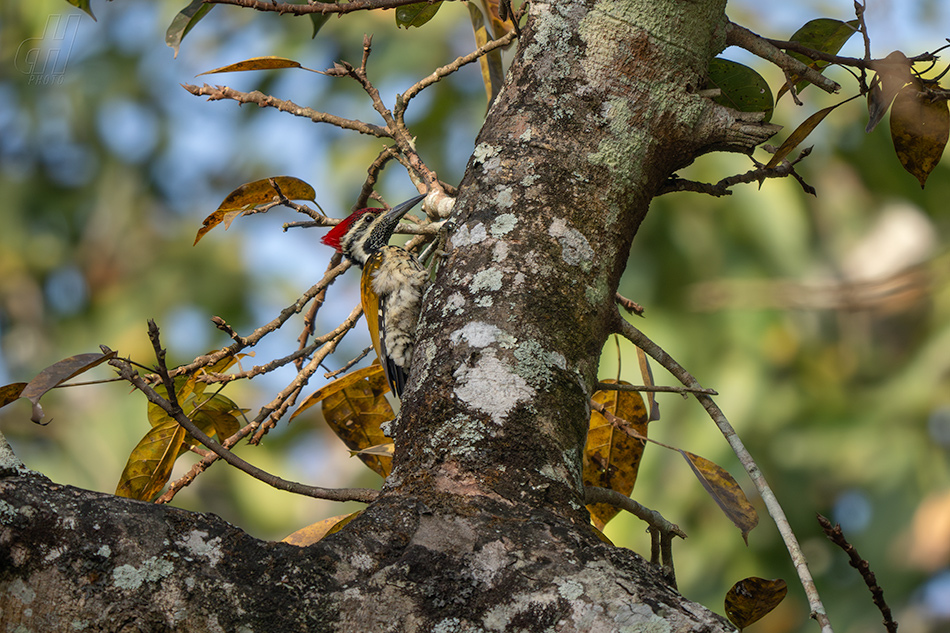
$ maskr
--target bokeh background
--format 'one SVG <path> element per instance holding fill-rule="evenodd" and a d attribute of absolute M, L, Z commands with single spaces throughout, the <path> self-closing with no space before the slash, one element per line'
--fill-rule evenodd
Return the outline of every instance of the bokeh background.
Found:
<path fill-rule="evenodd" d="M 0 4 L 0 384 L 27 380 L 58 359 L 108 346 L 145 364 L 152 361 L 144 321 L 156 318 L 174 364 L 229 343 L 208 319 L 219 314 L 243 335 L 270 319 L 321 276 L 331 253 L 319 244 L 320 230 L 282 230 L 282 224 L 300 219 L 285 208 L 239 220 L 226 232 L 218 227 L 193 248 L 194 232 L 228 192 L 245 182 L 274 175 L 298 176 L 315 186 L 318 204 L 330 215 L 346 214 L 382 142 L 274 111 L 193 97 L 178 84 L 209 82 L 262 91 L 328 112 L 376 123 L 375 113 L 353 83 L 297 70 L 194 77 L 204 71 L 258 55 L 282 55 L 319 71 L 340 59 L 359 62 L 363 32 L 375 34 L 369 73 L 385 100 L 474 46 L 464 5 L 449 4 L 423 29 L 398 30 L 391 12 L 331 19 L 314 40 L 309 20 L 219 6 L 186 37 L 177 60 L 164 44 L 164 31 L 182 5 L 141 0 L 93 4 L 98 23 L 59 0 Z M 904 632 L 950 631 L 950 260 L 950 177 L 944 160 L 923 190 L 895 159 L 886 121 L 869 135 L 860 99 L 834 112 L 809 139 L 815 150 L 798 170 L 819 193 L 809 197 L 793 179 L 738 187 L 725 199 L 678 193 L 658 198 L 633 247 L 621 291 L 647 308 L 636 324 L 711 388 L 773 486 L 801 541 L 836 630 L 849 633 L 882 629 L 861 580 L 819 532 L 816 511 L 836 520 L 874 569 Z M 650 435 L 713 460 L 731 470 L 764 515 L 745 545 L 678 455 L 655 446 L 647 448 L 635 497 L 685 528 L 690 537 L 674 546 L 682 593 L 722 613 L 722 596 L 743 576 L 782 577 L 790 584 L 789 598 L 775 613 L 749 629 L 755 633 L 815 630 L 782 541 L 724 440 L 696 403 L 666 394 Z M 130 451 L 147 429 L 144 400 L 118 383 L 57 390 L 43 399 L 49 425 L 33 426 L 26 401 L 0 409 L 0 427 L 22 460 L 60 482 L 112 493 Z M 356 509 L 281 493 L 218 464 L 176 497 L 175 505 L 218 514 L 256 536 L 275 540 L 315 521 Z M 422 93 L 408 113 L 421 153 L 447 183 L 460 180 L 486 107 L 480 72 L 475 64 Z M 327 486 L 377 486 L 379 478 L 353 460 L 314 410 L 289 424 L 284 419 L 260 447 L 240 446 L 239 454 L 279 476 Z M 950 33 L 950 7 L 936 0 L 872 2 L 867 15 L 875 57 L 899 48 L 910 55 L 940 47 Z M 734 2 L 729 17 L 763 34 L 785 39 L 811 17 L 853 18 L 850 2 Z M 285 369 L 224 391 L 244 407 L 259 407 L 294 377 Z M 747 157 L 706 156 L 679 175 L 713 182 L 751 168 Z M 811 88 L 800 108 L 784 97 L 773 120 L 791 129 L 810 114 L 841 99 Z M 317 331 L 337 325 L 357 301 L 356 276 L 332 288 Z M 627 343 L 606 346 L 601 374 L 640 383 L 635 355 Z M 265 340 L 244 365 L 263 363 L 296 348 L 299 320 Z M 620 515 L 605 530 L 615 542 L 646 553 L 649 542 L 638 520 Z M 392 201 L 415 192 L 398 166 L 386 170 L 380 189 Z M 326 364 L 336 370 L 369 344 L 360 327 Z M 731 48 L 723 56 L 754 66 L 777 88 L 781 74 Z M 856 86 L 845 71 L 830 69 L 849 97 Z M 841 53 L 862 56 L 857 36 Z M 109 369 L 101 368 L 86 377 L 109 379 Z M 192 458 L 185 456 L 175 473 L 184 473 Z M 673 381 L 657 369 L 658 383 Z"/>

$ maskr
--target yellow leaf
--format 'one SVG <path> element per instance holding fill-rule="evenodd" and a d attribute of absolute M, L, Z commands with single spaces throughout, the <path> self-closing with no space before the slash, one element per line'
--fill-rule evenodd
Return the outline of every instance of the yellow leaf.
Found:
<path fill-rule="evenodd" d="M 708 493 L 716 502 L 724 512 L 740 530 L 743 538 L 748 545 L 747 537 L 749 532 L 757 525 L 758 519 L 757 513 L 736 481 L 728 472 L 713 462 L 702 457 L 686 451 L 679 450 L 689 464 L 694 473 Z"/>
<path fill-rule="evenodd" d="M 219 73 L 258 70 L 264 70 L 290 68 L 302 68 L 300 63 L 289 59 L 275 56 L 264 56 L 252 58 L 198 74 L 197 76 Z"/>
<path fill-rule="evenodd" d="M 351 455 L 355 456 L 358 455 L 374 455 L 388 457 L 392 457 L 394 453 L 394 443 L 390 442 L 373 446 L 357 451 L 351 451 Z"/>
<path fill-rule="evenodd" d="M 498 48 L 479 58 L 483 81 L 486 89 L 487 101 L 490 106 L 494 98 L 499 92 L 504 81 L 503 59 Z M 497 2 L 494 2 L 494 15 L 489 6 L 490 21 L 486 23 L 485 16 L 482 11 L 473 2 L 467 2 L 477 47 L 483 46 L 493 39 L 492 34 L 489 30 L 489 25 L 496 28 L 500 25 L 505 30 L 509 30 L 497 17 Z M 495 37 L 502 35 L 504 31 L 499 31 Z M 492 2 L 483 3 L 491 6 Z"/>
<path fill-rule="evenodd" d="M 609 488 L 630 496 L 635 484 L 644 446 L 643 440 L 633 437 L 628 431 L 633 431 L 647 437 L 648 418 L 643 399 L 638 392 L 605 390 L 596 392 L 593 397 L 594 401 L 604 405 L 610 417 L 622 420 L 626 424 L 619 424 L 596 411 L 592 411 L 588 436 L 583 459 L 583 480 L 585 485 Z M 595 504 L 587 506 L 594 524 L 600 531 L 620 510 L 607 504 Z M 615 379 L 602 382 L 616 383 Z"/>
<path fill-rule="evenodd" d="M 339 378 L 329 383 L 305 399 L 290 417 L 290 421 L 311 407 L 321 402 L 330 395 L 347 388 L 367 378 L 371 378 L 379 374 L 382 374 L 384 370 L 377 362 L 368 367 L 350 372 Z"/>
<path fill-rule="evenodd" d="M 326 385 L 306 399 L 291 416 L 291 420 L 316 404 L 321 402 L 324 417 L 329 425 L 345 444 L 352 451 L 369 467 L 383 477 L 387 476 L 391 468 L 391 457 L 375 453 L 369 453 L 367 449 L 392 442 L 380 429 L 380 424 L 393 419 L 394 413 L 385 396 L 389 389 L 383 368 L 375 363 L 369 367 L 351 372 Z"/>
<path fill-rule="evenodd" d="M 263 204 L 275 202 L 278 198 L 272 179 L 286 198 L 292 200 L 315 200 L 315 191 L 309 184 L 295 177 L 283 176 L 278 176 L 247 183 L 232 191 L 219 206 L 217 210 L 203 220 L 203 226 L 199 229 L 194 242 L 195 245 L 207 232 L 224 221 L 226 230 L 235 218 L 243 214 L 249 209 Z"/>
<path fill-rule="evenodd" d="M 19 382 L 6 385 L 0 388 L 0 408 L 20 398 L 23 391 L 27 384 L 23 382 Z"/>
<path fill-rule="evenodd" d="M 184 442 L 187 432 L 170 417 L 167 421 L 151 428 L 133 450 L 121 475 L 115 494 L 121 496 L 144 501 L 150 501 L 156 497 L 168 481 L 175 461 L 185 449 Z"/>
<path fill-rule="evenodd" d="M 741 630 L 758 621 L 778 606 L 787 594 L 787 583 L 781 579 L 770 580 L 754 577 L 750 577 L 739 581 L 727 593 L 725 599 L 725 612 L 728 618 Z"/>
<path fill-rule="evenodd" d="M 154 499 L 162 490 L 170 477 L 175 461 L 191 447 L 201 445 L 193 437 L 159 406 L 148 402 L 148 419 L 152 427 L 133 450 L 121 475 L 115 495 L 146 501 Z M 241 409 L 230 399 L 220 394 L 205 396 L 192 393 L 178 401 L 183 411 L 203 433 L 211 437 L 228 438 L 240 428 L 239 416 L 247 410 Z M 176 378 L 176 386 L 182 390 L 189 380 L 178 376 L 181 380 L 181 386 Z M 164 397 L 166 392 L 163 386 L 158 386 L 155 391 Z"/>
<path fill-rule="evenodd" d="M 351 513 L 328 518 L 301 529 L 289 535 L 281 540 L 283 542 L 302 547 L 310 545 L 319 541 L 327 535 L 332 534 L 338 531 L 359 515 L 361 511 Z"/>
<path fill-rule="evenodd" d="M 384 373 L 381 368 L 370 376 L 356 382 L 327 396 L 322 403 L 323 414 L 328 424 L 349 449 L 359 451 L 382 444 L 391 443 L 392 439 L 388 437 L 379 429 L 382 423 L 393 419 L 394 413 L 384 394 L 389 390 Z M 370 468 L 385 478 L 391 470 L 392 458 L 385 456 L 361 452 L 356 455 Z"/>

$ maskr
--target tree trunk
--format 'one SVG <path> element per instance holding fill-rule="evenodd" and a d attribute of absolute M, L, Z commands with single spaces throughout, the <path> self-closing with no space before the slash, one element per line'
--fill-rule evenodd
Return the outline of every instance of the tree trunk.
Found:
<path fill-rule="evenodd" d="M 654 194 L 673 171 L 711 149 L 747 149 L 769 135 L 765 126 L 744 121 L 698 94 L 709 59 L 725 45 L 724 0 L 532 1 L 516 60 L 480 134 L 456 201 L 450 245 L 424 306 L 410 384 L 392 430 L 397 446 L 394 468 L 380 497 L 342 531 L 306 548 L 256 540 L 217 518 L 57 485 L 6 460 L 0 485 L 0 618 L 3 630 L 62 631 L 513 631 L 732 630 L 723 619 L 680 596 L 657 570 L 634 552 L 602 543 L 591 528 L 582 498 L 581 459 L 601 348 L 620 318 L 612 301 L 632 240 Z"/>

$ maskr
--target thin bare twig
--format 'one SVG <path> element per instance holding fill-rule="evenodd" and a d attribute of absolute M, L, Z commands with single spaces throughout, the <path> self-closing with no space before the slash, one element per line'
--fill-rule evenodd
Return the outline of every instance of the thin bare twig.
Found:
<path fill-rule="evenodd" d="M 437 82 L 468 64 L 476 61 L 481 57 L 498 48 L 503 48 L 512 42 L 517 36 L 516 32 L 511 31 L 496 39 L 488 42 L 471 53 L 459 57 L 452 62 L 435 70 L 428 76 L 419 81 L 404 92 L 400 101 L 394 110 L 395 118 L 401 122 L 406 108 L 410 100 L 427 87 Z"/>
<path fill-rule="evenodd" d="M 247 103 L 254 103 L 261 107 L 272 107 L 280 111 L 289 113 L 300 117 L 307 118 L 314 122 L 326 123 L 339 127 L 382 138 L 392 138 L 390 131 L 385 128 L 353 119 L 349 119 L 318 111 L 308 107 L 300 106 L 288 100 L 284 100 L 256 91 L 247 93 L 235 90 L 226 86 L 211 86 L 207 84 L 200 86 L 181 84 L 185 89 L 197 96 L 207 96 L 210 101 L 230 99 L 242 104 Z"/>
<path fill-rule="evenodd" d="M 173 380 L 165 365 L 165 351 L 161 348 L 158 329 L 153 320 L 149 322 L 149 336 L 154 348 L 158 362 L 157 370 L 168 394 L 167 398 L 160 396 L 125 360 L 115 359 L 109 361 L 119 372 L 121 376 L 127 380 L 143 393 L 148 400 L 162 409 L 199 442 L 218 456 L 242 471 L 276 488 L 316 498 L 340 501 L 361 501 L 367 503 L 372 502 L 378 495 L 378 491 L 370 489 L 330 489 L 307 485 L 282 479 L 255 466 L 238 457 L 202 432 L 183 412 L 177 400 Z"/>
<path fill-rule="evenodd" d="M 367 347 L 359 354 L 348 362 L 338 370 L 323 374 L 325 379 L 330 379 L 346 372 L 370 353 L 373 349 L 373 347 Z"/>
<path fill-rule="evenodd" d="M 732 194 L 731 187 L 738 184 L 746 184 L 754 182 L 762 183 L 767 178 L 783 178 L 791 175 L 797 179 L 805 192 L 815 195 L 815 189 L 803 181 L 794 169 L 794 165 L 810 154 L 810 148 L 805 148 L 794 161 L 784 161 L 774 168 L 768 168 L 756 162 L 756 168 L 744 173 L 724 178 L 715 184 L 692 181 L 672 176 L 661 186 L 656 195 L 661 195 L 679 191 L 687 191 L 706 194 L 718 197 Z"/>
<path fill-rule="evenodd" d="M 598 382 L 595 387 L 598 390 L 611 390 L 622 391 L 645 392 L 661 392 L 678 393 L 685 396 L 690 393 L 698 393 L 708 395 L 719 395 L 718 392 L 712 389 L 674 386 L 650 385 L 626 385 L 611 383 Z"/>
<path fill-rule="evenodd" d="M 317 313 L 325 301 L 327 288 L 325 286 L 314 298 L 310 308 L 305 315 L 302 331 L 298 338 L 298 349 L 302 350 L 307 346 L 307 341 L 315 332 L 314 326 Z M 328 263 L 326 274 L 339 265 L 342 261 L 342 253 L 334 252 Z M 303 366 L 303 355 L 295 360 L 295 366 L 299 372 Z"/>
<path fill-rule="evenodd" d="M 823 633 L 833 633 L 831 625 L 797 539 L 778 500 L 752 457 L 725 416 L 709 395 L 696 393 L 697 398 L 727 440 L 753 482 L 783 538 L 808 599 L 811 610 L 811 615 L 820 625 Z M 618 327 L 619 333 L 624 336 L 665 368 L 686 386 L 698 390 L 702 389 L 700 383 L 674 359 L 665 351 L 617 313 Z"/>
<path fill-rule="evenodd" d="M 645 310 L 641 305 L 625 297 L 618 292 L 615 295 L 615 301 L 629 313 L 642 317 L 644 316 Z"/>
<path fill-rule="evenodd" d="M 861 558 L 854 546 L 844 537 L 841 527 L 837 524 L 833 525 L 824 515 L 818 514 L 817 519 L 828 539 L 846 553 L 849 557 L 849 564 L 860 573 L 872 595 L 872 600 L 882 614 L 884 626 L 889 633 L 897 633 L 898 625 L 893 619 L 891 611 L 885 600 L 882 588 L 877 584 L 876 577 L 867 560 Z"/>
<path fill-rule="evenodd" d="M 171 376 L 186 375 L 194 372 L 203 367 L 210 366 L 224 358 L 239 353 L 242 349 L 256 345 L 263 337 L 279 328 L 294 315 L 302 311 L 312 298 L 316 296 L 326 287 L 333 283 L 339 275 L 346 271 L 352 264 L 346 259 L 338 266 L 327 272 L 321 280 L 309 289 L 291 305 L 283 309 L 277 317 L 268 323 L 258 328 L 247 337 L 241 337 L 233 344 L 216 352 L 198 357 L 190 363 L 173 369 L 169 372 Z"/>
<path fill-rule="evenodd" d="M 313 356 L 306 366 L 301 370 L 290 384 L 282 390 L 274 400 L 260 410 L 255 419 L 259 426 L 249 443 L 258 444 L 264 436 L 277 422 L 296 401 L 296 398 L 309 381 L 310 377 L 317 371 L 327 356 L 333 353 L 343 336 L 352 326 L 362 313 L 362 305 L 357 305 L 353 309 L 344 324 L 350 324 L 349 327 L 338 326 L 336 335 L 325 343 Z"/>
<path fill-rule="evenodd" d="M 273 360 L 263 365 L 257 365 L 248 370 L 228 374 L 213 372 L 207 372 L 199 375 L 197 380 L 208 383 L 220 383 L 224 384 L 239 379 L 250 379 L 263 374 L 268 373 L 291 362 L 300 360 L 309 356 L 320 346 L 339 339 L 348 331 L 353 328 L 361 315 L 361 310 L 353 310 L 346 320 L 339 325 L 333 330 L 315 339 L 308 345 L 284 357 Z"/>
<path fill-rule="evenodd" d="M 281 14 L 304 15 L 317 13 L 322 14 L 335 13 L 342 14 L 361 10 L 390 9 L 418 2 L 418 0 L 353 0 L 349 2 L 337 4 L 335 3 L 309 2 L 305 4 L 295 4 L 287 2 L 277 2 L 273 0 L 205 0 L 209 4 L 219 4 L 236 6 L 266 12 L 275 12 Z"/>

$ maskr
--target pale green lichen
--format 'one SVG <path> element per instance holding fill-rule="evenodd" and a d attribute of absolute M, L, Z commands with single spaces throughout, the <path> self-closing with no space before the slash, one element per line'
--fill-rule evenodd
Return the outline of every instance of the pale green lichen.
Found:
<path fill-rule="evenodd" d="M 522 343 L 514 350 L 514 355 L 518 361 L 517 373 L 532 383 L 541 383 L 546 384 L 550 382 L 553 368 L 566 369 L 566 360 L 563 355 L 557 352 L 548 352 L 536 341 L 530 340 Z"/>
<path fill-rule="evenodd" d="M 476 164 L 482 163 L 498 154 L 499 150 L 498 148 L 486 143 L 480 143 L 474 150 L 472 155 L 474 160 L 472 161 Z"/>
<path fill-rule="evenodd" d="M 498 425 L 503 424 L 508 415 L 522 402 L 530 402 L 536 395 L 535 390 L 521 377 L 515 373 L 503 360 L 498 358 L 494 349 L 486 348 L 474 366 L 463 365 L 456 370 L 453 375 L 457 384 L 453 391 L 456 397 L 471 407 L 488 415 Z"/>
<path fill-rule="evenodd" d="M 460 293 L 453 293 L 447 298 L 442 307 L 442 316 L 448 316 L 449 312 L 459 315 L 464 312 L 465 300 L 464 296 Z"/>
<path fill-rule="evenodd" d="M 493 248 L 492 257 L 492 261 L 496 263 L 502 262 L 507 258 L 509 250 L 508 242 L 498 241 Z"/>
<path fill-rule="evenodd" d="M 435 633 L 458 633 L 461 629 L 461 621 L 457 618 L 446 618 L 435 624 L 432 630 Z"/>
<path fill-rule="evenodd" d="M 216 537 L 210 540 L 206 540 L 209 534 L 205 531 L 193 530 L 184 538 L 179 540 L 177 543 L 186 549 L 196 556 L 206 557 L 213 568 L 224 557 L 220 547 L 222 541 L 220 537 Z"/>
<path fill-rule="evenodd" d="M 26 605 L 31 604 L 37 596 L 35 590 L 28 585 L 21 579 L 17 577 L 10 585 L 7 591 L 10 595 L 16 598 L 22 603 Z"/>
<path fill-rule="evenodd" d="M 512 189 L 506 186 L 501 185 L 496 187 L 495 203 L 498 207 L 506 209 L 511 208 L 514 204 L 514 195 Z"/>
<path fill-rule="evenodd" d="M 570 266 L 580 266 L 585 272 L 590 270 L 594 256 L 594 252 L 585 236 L 577 230 L 569 227 L 563 218 L 558 218 L 553 221 L 548 230 L 548 234 L 558 240 L 562 249 L 562 260 Z"/>
<path fill-rule="evenodd" d="M 606 279 L 600 278 L 595 286 L 588 286 L 585 290 L 585 297 L 589 304 L 593 306 L 598 306 L 607 300 L 609 291 Z"/>
<path fill-rule="evenodd" d="M 483 223 L 478 223 L 470 228 L 465 225 L 458 228 L 451 239 L 452 247 L 456 248 L 470 245 L 477 244 L 487 239 L 487 233 Z"/>
<path fill-rule="evenodd" d="M 108 558 L 111 554 L 111 549 L 108 544 L 104 544 L 97 550 L 96 554 L 101 557 Z"/>
<path fill-rule="evenodd" d="M 567 581 L 558 582 L 558 593 L 565 598 L 569 600 L 575 600 L 584 594 L 584 588 L 582 584 L 572 580 L 565 580 Z"/>
<path fill-rule="evenodd" d="M 490 228 L 490 232 L 493 237 L 499 238 L 509 233 L 518 224 L 518 219 L 515 215 L 508 213 L 497 215 Z"/>
<path fill-rule="evenodd" d="M 496 326 L 484 322 L 472 321 L 450 334 L 449 338 L 453 345 L 465 343 L 474 348 L 483 348 L 496 343 L 502 348 L 512 348 L 518 340 Z"/>
<path fill-rule="evenodd" d="M 474 293 L 484 290 L 493 291 L 501 290 L 503 278 L 503 273 L 498 269 L 494 268 L 490 268 L 479 272 L 474 275 L 469 289 Z"/>
<path fill-rule="evenodd" d="M 19 514 L 16 508 L 11 504 L 4 500 L 0 499 L 0 524 L 12 524 Z"/>
<path fill-rule="evenodd" d="M 152 557 L 143 562 L 140 568 L 127 564 L 118 567 L 113 570 L 113 585 L 121 589 L 136 590 L 144 583 L 156 582 L 170 575 L 174 568 L 171 562 Z"/>

